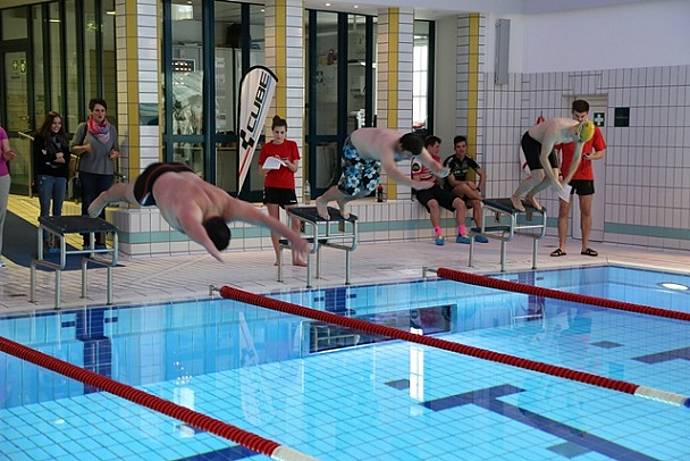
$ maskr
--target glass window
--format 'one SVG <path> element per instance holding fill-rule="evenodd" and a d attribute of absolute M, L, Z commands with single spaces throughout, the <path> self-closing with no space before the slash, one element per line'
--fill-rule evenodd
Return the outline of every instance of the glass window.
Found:
<path fill-rule="evenodd" d="M 250 66 L 259 65 L 263 65 L 265 62 L 265 38 L 264 34 L 265 26 L 265 9 L 261 6 L 251 5 L 249 6 L 250 30 Z"/>
<path fill-rule="evenodd" d="M 183 163 L 190 166 L 197 172 L 203 171 L 203 158 L 204 154 L 203 149 L 203 143 L 183 142 L 175 142 L 173 145 L 173 162 Z"/>
<path fill-rule="evenodd" d="M 116 60 L 115 33 L 115 7 L 114 0 L 102 0 L 101 18 L 102 42 L 102 51 L 101 49 L 102 64 L 103 98 L 107 101 L 109 117 L 112 121 L 116 123 L 117 111 L 117 83 Z"/>
<path fill-rule="evenodd" d="M 348 62 L 347 109 L 347 132 L 349 133 L 365 125 L 366 107 L 366 44 L 366 17 L 359 15 L 348 15 Z"/>
<path fill-rule="evenodd" d="M 67 85 L 67 116 L 65 117 L 67 122 L 67 129 L 73 133 L 80 121 L 79 102 L 79 86 L 77 66 L 78 61 L 78 57 L 76 36 L 77 32 L 76 21 L 76 11 L 75 0 L 65 0 L 65 12 L 66 16 L 65 20 L 66 34 L 67 56 L 65 65 L 66 69 Z M 94 96 L 86 96 L 90 98 Z"/>
<path fill-rule="evenodd" d="M 235 131 L 237 106 L 236 105 L 239 82 L 242 75 L 241 20 L 241 5 L 224 2 L 215 2 L 215 76 L 216 132 L 220 134 L 229 134 Z"/>
<path fill-rule="evenodd" d="M 62 72 L 61 45 L 59 3 L 53 2 L 49 4 L 49 24 L 50 66 L 50 85 L 51 99 L 49 107 L 52 110 L 63 112 L 64 93 L 62 89 Z"/>
<path fill-rule="evenodd" d="M 173 123 L 172 130 L 174 135 L 198 135 L 203 133 L 203 73 L 204 65 L 203 61 L 202 6 L 201 0 L 174 0 L 172 5 L 173 9 L 172 22 L 172 89 Z M 199 166 L 198 171 L 202 171 L 203 161 Z"/>
<path fill-rule="evenodd" d="M 43 30 L 43 23 L 42 4 L 32 6 L 33 52 L 33 77 L 34 83 L 33 87 L 34 93 L 34 127 L 39 128 L 43 120 L 46 110 L 46 99 L 44 81 L 45 83 L 44 74 L 45 73 L 43 55 L 44 51 Z"/>
<path fill-rule="evenodd" d="M 420 130 L 428 128 L 428 101 L 429 71 L 430 21 L 414 21 L 413 59 L 413 129 Z"/>
<path fill-rule="evenodd" d="M 2 18 L 2 39 L 7 40 L 24 39 L 28 38 L 27 15 L 27 7 L 18 7 L 0 11 Z"/>
<path fill-rule="evenodd" d="M 317 15 L 316 34 L 316 54 L 315 73 L 312 77 L 313 85 L 315 85 L 315 109 L 319 115 L 316 120 L 316 132 L 321 135 L 330 134 L 337 135 L 338 105 L 338 14 L 319 11 Z"/>
<path fill-rule="evenodd" d="M 99 27 L 100 21 L 96 19 L 95 14 L 95 0 L 84 0 L 83 4 L 84 10 L 83 14 L 84 40 L 84 51 L 83 55 L 84 63 L 84 81 L 83 85 L 86 103 L 92 98 L 98 96 L 98 67 L 96 35 L 99 33 Z M 107 103 L 111 102 L 106 100 Z"/>

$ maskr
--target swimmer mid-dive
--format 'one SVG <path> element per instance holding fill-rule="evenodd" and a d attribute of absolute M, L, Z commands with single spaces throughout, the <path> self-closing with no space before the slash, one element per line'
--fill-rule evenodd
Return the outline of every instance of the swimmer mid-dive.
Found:
<path fill-rule="evenodd" d="M 568 118 L 552 118 L 531 127 L 522 137 L 521 144 L 527 163 L 530 169 L 530 176 L 523 180 L 511 196 L 511 201 L 514 208 L 520 211 L 526 211 L 519 197 L 526 193 L 526 202 L 537 210 L 543 209 L 535 197 L 536 194 L 550 185 L 554 185 L 557 189 L 562 190 L 564 184 L 568 184 L 580 163 L 582 150 L 584 143 L 591 139 L 595 130 L 593 122 L 586 120 L 581 122 Z M 575 142 L 575 148 L 572 162 L 568 172 L 562 183 L 558 179 L 558 163 L 553 149 L 556 144 L 566 143 Z"/>
<path fill-rule="evenodd" d="M 375 191 L 379 183 L 381 168 L 398 183 L 407 185 L 418 190 L 425 190 L 434 186 L 434 181 L 416 181 L 397 168 L 396 162 L 416 156 L 424 166 L 428 167 L 435 176 L 444 177 L 448 175 L 448 169 L 443 167 L 438 161 L 434 160 L 424 147 L 422 138 L 412 132 L 402 136 L 396 131 L 383 128 L 360 128 L 352 133 L 343 146 L 341 177 L 315 201 L 319 215 L 324 219 L 329 220 L 327 202 L 335 200 L 338 204 L 342 216 L 346 219 L 350 216 L 345 209 L 346 203 L 360 197 L 366 196 Z"/>
<path fill-rule="evenodd" d="M 293 251 L 304 254 L 308 251 L 309 245 L 298 233 L 290 229 L 279 221 L 261 212 L 251 204 L 234 198 L 222 189 L 207 183 L 197 176 L 191 168 L 182 163 L 155 163 L 148 166 L 141 174 L 134 183 L 117 183 L 97 197 L 88 208 L 89 216 L 94 217 L 98 216 L 104 207 L 111 202 L 126 201 L 131 204 L 146 206 L 156 205 L 160 210 L 161 214 L 171 227 L 185 234 L 191 239 L 204 247 L 213 257 L 222 262 L 221 251 L 228 247 L 231 234 L 226 222 L 241 221 L 264 226 L 288 239 L 292 245 Z"/>

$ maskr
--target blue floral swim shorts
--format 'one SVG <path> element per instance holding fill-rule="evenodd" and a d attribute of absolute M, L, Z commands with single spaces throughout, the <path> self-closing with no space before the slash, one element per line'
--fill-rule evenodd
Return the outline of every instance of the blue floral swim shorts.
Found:
<path fill-rule="evenodd" d="M 381 167 L 380 160 L 365 159 L 361 158 L 359 153 L 356 148 L 352 145 L 350 138 L 345 141 L 343 148 L 341 164 L 342 168 L 341 176 L 338 182 L 338 189 L 348 196 L 365 196 L 375 191 L 379 183 Z"/>

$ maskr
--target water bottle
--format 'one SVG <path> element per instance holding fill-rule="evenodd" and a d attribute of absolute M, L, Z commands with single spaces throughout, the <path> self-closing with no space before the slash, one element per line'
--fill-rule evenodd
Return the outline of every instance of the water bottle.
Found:
<path fill-rule="evenodd" d="M 305 181 L 304 190 L 304 203 L 309 204 L 311 199 L 311 191 L 309 181 Z"/>
<path fill-rule="evenodd" d="M 384 188 L 382 184 L 379 184 L 377 187 L 377 191 L 376 195 L 377 199 L 377 202 L 382 203 L 384 200 Z"/>

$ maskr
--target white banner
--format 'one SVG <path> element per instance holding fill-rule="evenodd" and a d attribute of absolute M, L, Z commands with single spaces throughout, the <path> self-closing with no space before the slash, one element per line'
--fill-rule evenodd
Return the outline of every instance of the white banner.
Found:
<path fill-rule="evenodd" d="M 278 81 L 276 75 L 269 69 L 263 66 L 252 66 L 243 77 L 240 84 L 238 115 L 238 129 L 239 137 L 238 141 L 239 157 L 238 180 L 238 195 L 241 190 L 250 167 L 255 149 L 263 130 L 264 123 Z"/>

